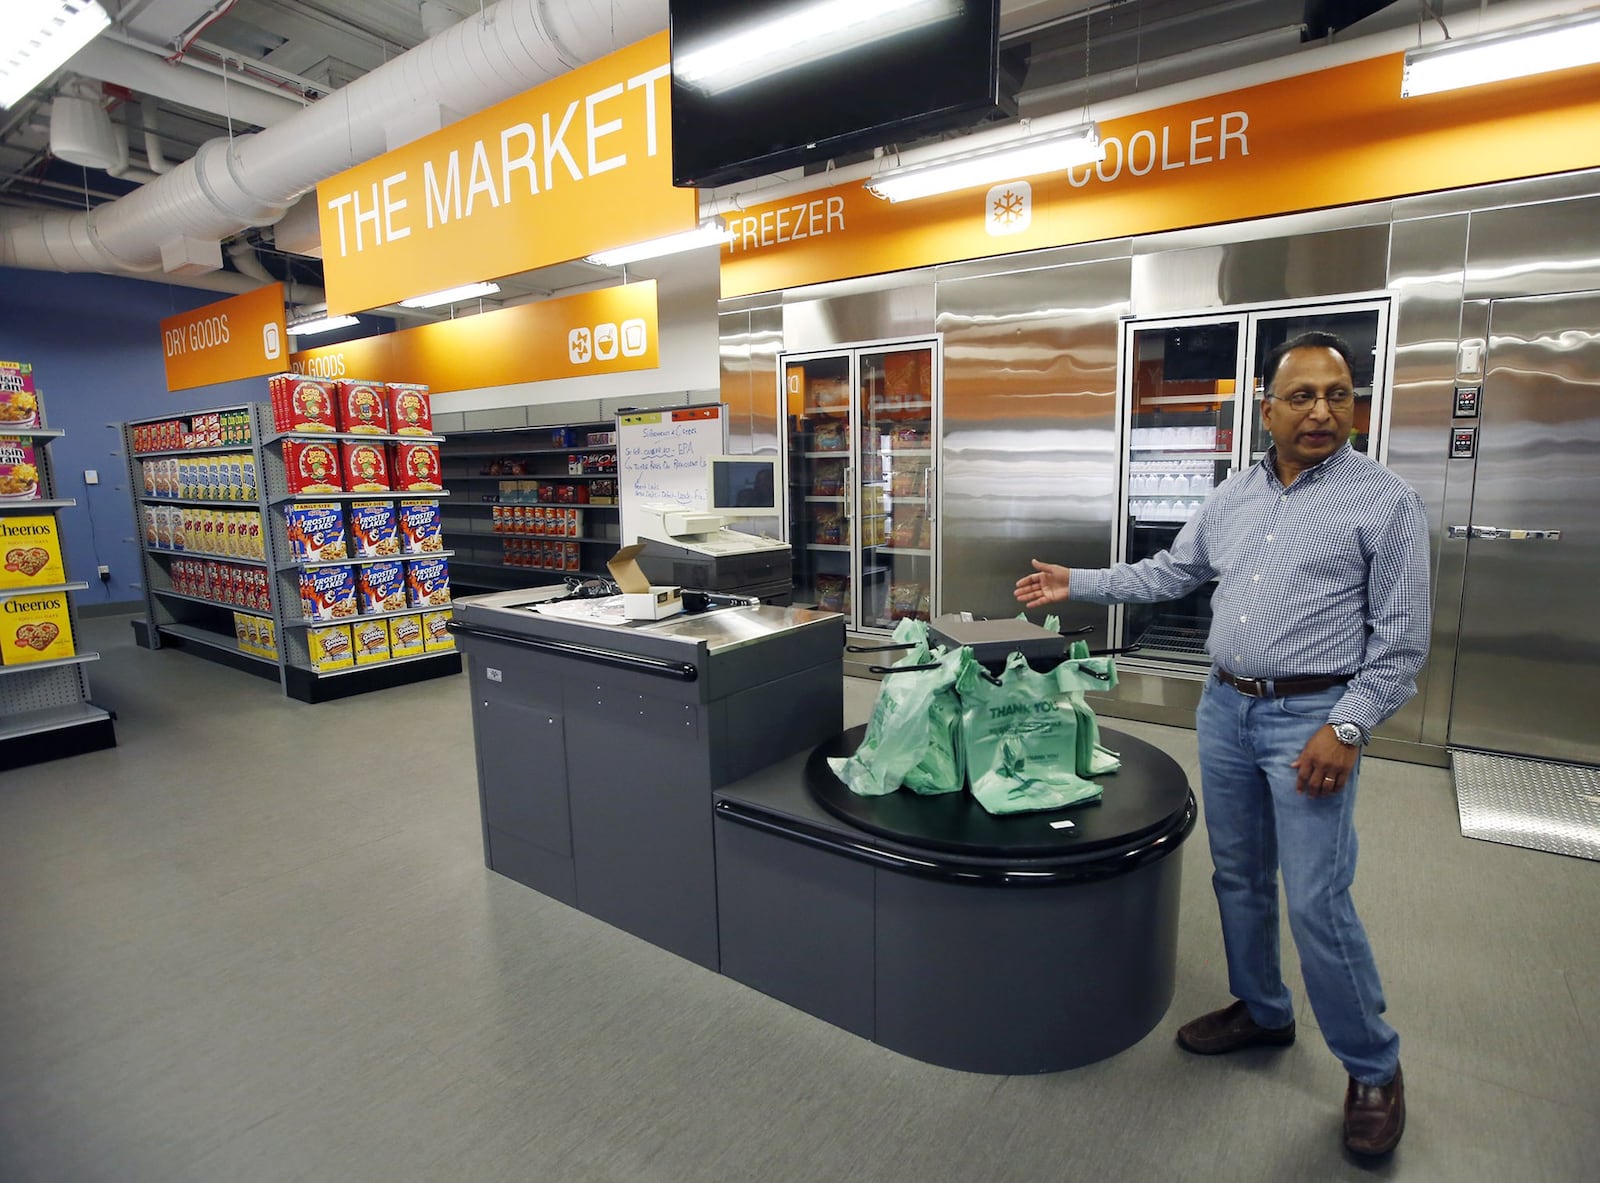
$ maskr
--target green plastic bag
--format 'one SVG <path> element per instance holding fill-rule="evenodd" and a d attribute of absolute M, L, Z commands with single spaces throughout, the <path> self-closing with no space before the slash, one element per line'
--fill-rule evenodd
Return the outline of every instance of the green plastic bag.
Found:
<path fill-rule="evenodd" d="M 959 671 L 959 662 L 940 663 L 937 669 L 886 674 L 861 744 L 850 757 L 829 757 L 828 766 L 851 791 L 864 796 L 881 796 L 898 790 L 909 774 L 930 754 L 931 714 L 935 699 L 950 687 Z M 904 619 L 896 628 L 893 641 L 913 645 L 890 669 L 930 664 L 926 623 Z"/>
<path fill-rule="evenodd" d="M 1077 724 L 1076 747 L 1077 757 L 1076 770 L 1080 776 L 1091 777 L 1117 771 L 1120 767 L 1120 756 L 1100 744 L 1096 716 L 1084 697 L 1086 690 L 1104 691 L 1114 688 L 1118 682 L 1115 667 L 1110 657 L 1091 658 L 1086 642 L 1076 640 L 1071 647 L 1069 660 L 1057 668 L 1058 680 L 1075 715 Z"/>
<path fill-rule="evenodd" d="M 922 758 L 906 775 L 903 782 L 906 788 L 923 795 L 934 795 L 961 791 L 965 786 L 966 770 L 965 751 L 961 736 L 961 703 L 954 686 L 963 664 L 962 649 L 947 654 L 942 647 L 933 651 L 929 660 L 939 661 L 945 668 L 942 678 L 947 677 L 947 683 L 932 696 L 928 712 L 927 746 Z M 898 678 L 912 675 L 891 675 Z"/>
<path fill-rule="evenodd" d="M 1046 674 L 1032 670 L 1019 652 L 1011 654 L 999 679 L 991 680 L 969 650 L 965 650 L 957 687 L 962 701 L 962 734 L 973 795 L 990 814 L 1004 814 L 1044 810 L 1099 799 L 1102 787 L 1078 774 L 1078 714 L 1067 693 L 1066 677 L 1060 673 L 1068 663 Z"/>

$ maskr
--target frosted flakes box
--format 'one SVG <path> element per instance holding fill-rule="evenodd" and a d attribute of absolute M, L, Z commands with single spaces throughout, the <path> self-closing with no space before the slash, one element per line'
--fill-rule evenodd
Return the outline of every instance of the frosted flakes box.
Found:
<path fill-rule="evenodd" d="M 38 427 L 41 421 L 39 400 L 33 384 L 31 363 L 0 360 L 0 430 Z"/>
<path fill-rule="evenodd" d="M 390 637 L 390 650 L 392 657 L 396 659 L 418 656 L 424 653 L 425 647 L 421 615 L 408 615 L 393 618 L 388 621 Z"/>
<path fill-rule="evenodd" d="M 283 458 L 288 489 L 290 493 L 327 493 L 343 491 L 339 450 L 335 442 L 285 440 L 282 445 Z"/>
<path fill-rule="evenodd" d="M 337 429 L 336 384 L 332 381 L 310 378 L 291 373 L 274 376 L 269 381 L 275 428 L 281 432 L 332 432 Z"/>
<path fill-rule="evenodd" d="M 0 602 L 0 663 L 9 666 L 72 657 L 75 652 L 69 617 L 66 592 L 17 594 Z"/>
<path fill-rule="evenodd" d="M 391 433 L 403 435 L 433 435 L 429 388 L 425 385 L 388 383 L 386 387 L 388 399 L 388 419 Z"/>
<path fill-rule="evenodd" d="M 349 529 L 352 557 L 391 557 L 400 554 L 399 529 L 394 505 L 391 501 L 352 502 L 349 508 Z"/>
<path fill-rule="evenodd" d="M 401 501 L 398 506 L 402 552 L 408 555 L 437 552 L 443 550 L 442 529 L 438 503 L 433 501 Z"/>
<path fill-rule="evenodd" d="M 391 489 L 387 450 L 383 443 L 346 440 L 339 443 L 345 487 L 349 492 L 385 492 Z"/>
<path fill-rule="evenodd" d="M 447 558 L 419 558 L 407 561 L 405 575 L 408 598 L 411 606 L 420 607 L 435 607 L 449 604 L 451 600 Z"/>
<path fill-rule="evenodd" d="M 303 614 L 308 620 L 331 621 L 349 618 L 357 614 L 356 582 L 353 569 L 348 566 L 330 566 L 305 569 L 300 572 L 300 586 Z"/>
<path fill-rule="evenodd" d="M 341 506 L 336 503 L 301 503 L 284 506 L 286 532 L 294 558 L 302 561 L 339 560 L 347 557 L 344 517 Z"/>
<path fill-rule="evenodd" d="M 355 665 L 379 664 L 390 659 L 390 634 L 387 621 L 383 620 L 357 621 L 351 626 Z"/>
<path fill-rule="evenodd" d="M 353 641 L 349 624 L 336 625 L 308 628 L 306 633 L 309 662 L 313 670 L 324 673 L 354 667 Z"/>
<path fill-rule="evenodd" d="M 439 446 L 432 444 L 400 443 L 393 445 L 393 486 L 397 491 L 414 492 L 436 492 L 442 490 Z"/>
<path fill-rule="evenodd" d="M 450 650 L 456 648 L 453 635 L 447 630 L 452 613 L 448 610 L 442 611 L 430 611 L 422 613 L 422 627 L 425 651 L 430 652 Z"/>
<path fill-rule="evenodd" d="M 401 610 L 407 607 L 407 590 L 403 563 L 398 560 L 388 560 L 361 565 L 358 592 L 360 611 L 365 614 L 375 614 Z"/>
<path fill-rule="evenodd" d="M 0 436 L 0 502 L 14 502 L 40 499 L 42 495 L 39 470 L 37 466 L 35 450 L 30 440 L 24 438 Z"/>
<path fill-rule="evenodd" d="M 342 380 L 336 384 L 338 421 L 342 432 L 361 434 L 383 434 L 388 432 L 388 391 L 382 383 L 358 380 Z"/>
<path fill-rule="evenodd" d="M 56 518 L 52 515 L 43 514 L 13 517 L 0 517 L 0 588 L 8 589 L 54 585 L 66 582 Z"/>

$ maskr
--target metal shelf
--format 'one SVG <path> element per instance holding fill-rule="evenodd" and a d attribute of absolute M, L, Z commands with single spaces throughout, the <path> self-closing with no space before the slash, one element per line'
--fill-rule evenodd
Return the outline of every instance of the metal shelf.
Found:
<path fill-rule="evenodd" d="M 255 404 L 244 403 L 204 409 L 196 412 L 179 412 L 159 415 L 126 421 L 128 426 L 141 426 L 169 422 L 175 419 L 187 418 L 191 420 L 195 414 L 216 414 L 239 411 L 250 412 Z"/>
<path fill-rule="evenodd" d="M 454 648 L 400 658 L 390 658 L 383 661 L 360 664 L 338 670 L 318 671 L 308 665 L 291 662 L 291 667 L 301 670 L 317 678 L 330 678 L 388 668 L 399 665 L 459 656 L 459 651 Z"/>
<path fill-rule="evenodd" d="M 203 499 L 138 495 L 135 499 L 142 504 L 161 505 L 186 505 L 216 507 L 235 509 L 260 509 L 259 502 L 256 498 L 244 499 Z"/>
<path fill-rule="evenodd" d="M 913 402 L 903 402 L 898 404 L 886 403 L 870 403 L 867 409 L 871 411 L 886 412 L 920 410 L 932 410 L 933 404 L 931 400 L 920 400 Z"/>
<path fill-rule="evenodd" d="M 505 502 L 497 501 L 459 502 L 448 508 L 477 508 L 497 506 L 518 505 L 529 507 L 559 508 L 566 509 L 604 509 L 615 510 L 619 508 L 616 504 L 587 502 L 545 502 L 511 501 Z"/>
<path fill-rule="evenodd" d="M 271 497 L 268 502 L 273 505 L 296 502 L 310 502 L 396 499 L 433 500 L 450 496 L 448 489 L 423 491 L 401 491 L 387 490 L 372 492 L 340 492 L 324 493 L 304 492 L 279 494 Z"/>
<path fill-rule="evenodd" d="M 166 449 L 153 451 L 134 452 L 132 455 L 135 460 L 150 458 L 174 456 L 196 456 L 254 452 L 254 446 L 251 442 L 242 443 L 211 445 L 203 447 Z"/>
<path fill-rule="evenodd" d="M 374 613 L 361 613 L 351 616 L 329 619 L 314 619 L 302 617 L 286 617 L 285 624 L 290 627 L 329 627 L 347 624 L 352 625 L 367 621 L 422 614 L 427 612 L 448 611 L 454 606 L 450 603 L 445 604 L 408 607 L 403 609 Z"/>
<path fill-rule="evenodd" d="M 805 408 L 799 413 L 802 415 L 827 414 L 831 415 L 840 414 L 848 415 L 853 408 L 848 404 L 841 405 L 810 407 Z"/>
<path fill-rule="evenodd" d="M 38 438 L 49 439 L 60 438 L 66 434 L 65 429 L 54 429 L 42 427 L 22 428 L 8 426 L 0 423 L 0 436 Z"/>
<path fill-rule="evenodd" d="M 189 625 L 173 624 L 162 624 L 158 626 L 158 632 L 192 643 L 220 650 L 277 669 L 279 660 L 241 648 L 232 634 L 224 634 Z"/>
<path fill-rule="evenodd" d="M 90 585 L 86 582 L 71 582 L 55 584 L 4 589 L 0 589 L 0 600 L 20 595 L 53 593 L 60 592 L 72 592 L 86 590 Z"/>
<path fill-rule="evenodd" d="M 845 449 L 828 451 L 808 451 L 800 453 L 803 457 L 814 459 L 830 459 L 849 460 L 849 451 Z"/>
<path fill-rule="evenodd" d="M 109 712 L 85 700 L 74 704 L 29 711 L 0 721 L 0 742 L 22 738 L 68 727 L 105 721 L 111 718 Z"/>
<path fill-rule="evenodd" d="M 369 565 L 374 563 L 452 557 L 456 552 L 452 550 L 435 551 L 376 556 L 366 556 L 336 560 L 296 560 L 279 566 L 278 571 L 286 571 L 337 566 L 348 566 Z"/>
<path fill-rule="evenodd" d="M 1147 397 L 1140 397 L 1135 400 L 1135 414 L 1139 407 L 1148 406 L 1192 404 L 1217 404 L 1235 401 L 1236 394 L 1213 394 L 1178 395 Z"/>
<path fill-rule="evenodd" d="M 510 447 L 494 449 L 461 449 L 451 448 L 447 459 L 461 459 L 523 455 L 547 455 L 615 452 L 617 444 L 608 445 L 576 445 L 569 447 Z M 539 430 L 537 429 L 506 429 L 512 431 Z"/>
<path fill-rule="evenodd" d="M 498 482 L 508 480 L 528 480 L 545 483 L 558 484 L 564 481 L 577 480 L 616 479 L 615 471 L 607 473 L 558 474 L 534 473 L 493 475 L 487 474 L 463 475 L 454 475 L 446 474 L 446 480 L 452 483 L 462 481 L 485 482 Z"/>
<path fill-rule="evenodd" d="M 424 435 L 409 435 L 386 433 L 323 432 L 318 431 L 288 431 L 269 434 L 263 442 L 274 443 L 290 440 L 323 441 L 328 440 L 400 443 L 441 444 L 445 442 L 444 437 L 432 434 Z"/>
<path fill-rule="evenodd" d="M 850 552 L 851 546 L 840 544 L 829 544 L 807 543 L 803 546 L 808 550 L 831 552 Z"/>
<path fill-rule="evenodd" d="M 1232 459 L 1233 451 L 1219 451 L 1198 449 L 1166 448 L 1153 448 L 1131 447 L 1129 453 L 1141 456 L 1154 458 L 1171 457 L 1184 460 L 1205 459 Z"/>
<path fill-rule="evenodd" d="M 82 664 L 100 659 L 99 653 L 93 651 L 66 657 L 19 664 L 0 666 L 0 677 L 40 670 Z"/>
<path fill-rule="evenodd" d="M 153 557 L 176 558 L 193 558 L 224 562 L 245 566 L 266 568 L 268 564 L 265 559 L 260 559 L 198 551 L 182 550 L 146 546 L 146 553 Z"/>
<path fill-rule="evenodd" d="M 257 616 L 272 617 L 271 608 L 265 609 L 228 603 L 166 589 L 152 588 L 152 594 L 166 598 L 182 600 L 209 606 L 226 611 L 241 612 Z"/>
<path fill-rule="evenodd" d="M 893 554 L 926 557 L 931 557 L 932 553 L 931 548 L 898 547 L 890 545 L 880 545 L 874 548 L 881 554 Z"/>
<path fill-rule="evenodd" d="M 837 504 L 841 505 L 847 503 L 847 498 L 843 495 L 808 495 L 804 496 L 804 501 L 811 503 Z"/>
<path fill-rule="evenodd" d="M 76 499 L 34 499 L 25 501 L 0 501 L 0 513 L 23 513 L 74 507 L 77 503 Z"/>

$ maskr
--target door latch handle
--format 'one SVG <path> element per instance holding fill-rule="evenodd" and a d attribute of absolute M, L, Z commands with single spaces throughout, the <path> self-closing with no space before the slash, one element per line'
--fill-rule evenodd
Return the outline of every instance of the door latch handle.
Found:
<path fill-rule="evenodd" d="M 1507 528 L 1488 526 L 1451 525 L 1446 528 L 1449 538 L 1473 538 L 1486 540 L 1535 541 L 1556 541 L 1560 539 L 1561 533 L 1560 529 L 1550 530 Z"/>

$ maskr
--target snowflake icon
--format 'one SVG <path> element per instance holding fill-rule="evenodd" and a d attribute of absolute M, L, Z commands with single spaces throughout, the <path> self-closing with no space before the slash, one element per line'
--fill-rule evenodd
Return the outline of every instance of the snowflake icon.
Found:
<path fill-rule="evenodd" d="M 1024 215 L 1024 202 L 1018 194 L 1008 188 L 996 201 L 992 214 L 996 221 L 1009 225 Z"/>
<path fill-rule="evenodd" d="M 1032 204 L 1032 186 L 1026 181 L 1013 181 L 991 187 L 986 194 L 985 229 L 990 236 L 1005 236 L 1023 232 L 1031 226 Z"/>

